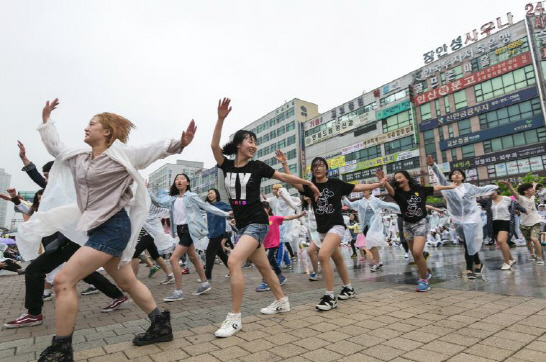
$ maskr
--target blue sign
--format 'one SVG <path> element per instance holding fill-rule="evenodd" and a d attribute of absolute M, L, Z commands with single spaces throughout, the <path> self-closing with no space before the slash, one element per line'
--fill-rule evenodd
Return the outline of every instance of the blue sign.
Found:
<path fill-rule="evenodd" d="M 422 132 L 444 125 L 492 111 L 518 103 L 537 97 L 538 95 L 536 87 L 532 87 L 498 98 L 472 106 L 464 108 L 458 111 L 450 113 L 444 116 L 434 119 L 422 121 L 419 126 L 419 130 Z"/>
<path fill-rule="evenodd" d="M 444 141 L 440 141 L 440 149 L 443 151 L 451 148 L 484 141 L 507 135 L 521 132 L 546 126 L 545 125 L 543 115 L 538 115 L 530 119 L 524 120 L 511 123 L 489 129 L 482 130 L 471 134 L 449 139 Z"/>

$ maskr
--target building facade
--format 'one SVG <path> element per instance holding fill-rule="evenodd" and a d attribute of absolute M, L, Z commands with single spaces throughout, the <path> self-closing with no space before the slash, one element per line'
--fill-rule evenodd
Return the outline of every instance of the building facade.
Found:
<path fill-rule="evenodd" d="M 301 175 L 302 170 L 301 165 L 303 142 L 303 136 L 300 125 L 309 119 L 317 116 L 318 112 L 318 105 L 295 98 L 292 100 L 271 111 L 257 120 L 242 128 L 243 129 L 252 131 L 257 135 L 259 147 L 254 159 L 262 161 L 279 171 L 283 171 L 283 166 L 275 159 L 275 151 L 279 149 L 283 151 L 287 158 L 287 163 L 292 174 Z M 272 196 L 272 186 L 279 182 L 276 180 L 264 180 L 261 185 L 263 193 L 269 196 Z M 284 185 L 293 195 L 297 194 L 297 190 L 288 185 Z M 229 139 L 233 139 L 233 134 Z"/>
<path fill-rule="evenodd" d="M 148 179 L 150 190 L 156 194 L 159 190 L 169 190 L 174 181 L 174 179 L 177 174 L 184 173 L 190 178 L 192 188 L 199 188 L 200 179 L 198 176 L 203 169 L 204 163 L 200 162 L 181 160 L 177 160 L 175 164 L 170 163 L 163 165 L 155 171 L 150 174 Z"/>
<path fill-rule="evenodd" d="M 0 188 L 1 192 L 5 192 L 10 186 L 11 179 L 11 175 L 5 172 L 4 168 L 0 168 Z M 9 202 L 4 200 L 0 200 L 0 226 L 3 227 L 8 227 L 7 220 L 6 221 L 8 204 L 12 204 Z"/>

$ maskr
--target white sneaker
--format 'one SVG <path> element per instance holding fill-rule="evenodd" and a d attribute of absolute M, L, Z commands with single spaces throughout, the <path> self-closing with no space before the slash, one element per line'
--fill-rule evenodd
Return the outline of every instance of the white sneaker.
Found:
<path fill-rule="evenodd" d="M 215 336 L 223 338 L 232 336 L 240 330 L 242 329 L 241 314 L 236 314 L 228 313 L 227 317 L 220 328 L 215 332 Z"/>
<path fill-rule="evenodd" d="M 183 293 L 180 291 L 176 291 L 176 290 L 169 296 L 164 298 L 163 300 L 166 302 L 171 302 L 181 300 L 183 299 Z"/>
<path fill-rule="evenodd" d="M 502 264 L 501 270 L 511 270 L 511 265 L 509 264 L 503 263 L 503 266 Z"/>
<path fill-rule="evenodd" d="M 405 253 L 404 256 L 405 259 L 409 259 L 409 254 L 407 253 Z"/>
<path fill-rule="evenodd" d="M 543 259 L 539 258 L 537 258 L 536 263 L 538 265 L 544 265 L 545 263 Z"/>
<path fill-rule="evenodd" d="M 268 306 L 259 310 L 263 314 L 272 314 L 289 312 L 290 310 L 290 305 L 287 297 L 286 296 L 280 300 L 276 300 Z"/>
<path fill-rule="evenodd" d="M 514 259 L 510 260 L 509 261 L 509 265 L 512 266 L 515 264 L 516 264 L 516 260 Z"/>

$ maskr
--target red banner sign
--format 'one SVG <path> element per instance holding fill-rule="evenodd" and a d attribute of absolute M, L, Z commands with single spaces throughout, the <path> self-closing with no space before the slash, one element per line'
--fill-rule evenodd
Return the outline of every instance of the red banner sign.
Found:
<path fill-rule="evenodd" d="M 431 90 L 415 97 L 415 105 L 417 106 L 431 101 L 466 88 L 491 79 L 525 66 L 531 64 L 531 60 L 529 52 L 527 52 L 477 72 L 471 74 L 455 81 Z"/>

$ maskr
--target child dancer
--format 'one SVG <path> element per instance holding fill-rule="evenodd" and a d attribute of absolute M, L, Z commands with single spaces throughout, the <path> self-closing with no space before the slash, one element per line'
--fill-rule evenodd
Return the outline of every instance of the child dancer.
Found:
<path fill-rule="evenodd" d="M 285 220 L 292 220 L 300 218 L 306 214 L 305 212 L 287 216 L 278 216 L 274 215 L 269 203 L 263 200 L 262 204 L 268 216 L 269 224 L 269 229 L 265 237 L 263 244 L 264 248 L 267 252 L 268 259 L 270 264 L 278 278 L 281 286 L 288 280 L 283 274 L 275 259 L 275 256 L 280 244 L 280 225 L 282 225 Z M 256 289 L 257 292 L 269 291 L 270 289 L 264 279 L 262 282 Z"/>
<path fill-rule="evenodd" d="M 316 200 L 311 200 L 317 222 L 317 228 L 321 241 L 319 256 L 326 288 L 325 293 L 315 308 L 320 311 L 327 311 L 337 307 L 337 299 L 344 300 L 355 297 L 356 293 L 350 282 L 349 276 L 339 247 L 345 233 L 346 228 L 341 211 L 342 207 L 341 202 L 342 197 L 354 192 L 360 192 L 380 187 L 380 183 L 370 184 L 350 184 L 335 178 L 328 178 L 328 165 L 325 159 L 321 157 L 315 157 L 311 164 L 312 182 L 320 191 L 320 197 Z M 330 262 L 331 257 L 333 259 L 340 277 L 344 283 L 338 298 L 334 295 L 334 271 Z M 302 194 L 309 197 L 313 195 L 310 188 L 306 186 L 294 185 Z"/>
<path fill-rule="evenodd" d="M 428 272 L 426 261 L 423 252 L 429 227 L 426 217 L 427 216 L 426 201 L 427 197 L 435 191 L 451 189 L 455 189 L 455 185 L 447 186 L 424 187 L 414 181 L 407 171 L 399 171 L 394 174 L 394 184 L 384 183 L 388 192 L 394 199 L 400 208 L 403 220 L 403 229 L 404 235 L 409 247 L 412 251 L 415 263 L 418 267 L 420 277 L 418 281 L 416 291 L 423 292 L 430 290 L 428 279 L 431 275 Z M 378 178 L 383 179 L 385 174 L 381 169 L 377 171 Z"/>
<path fill-rule="evenodd" d="M 233 211 L 240 237 L 229 257 L 228 262 L 232 294 L 232 307 L 221 327 L 214 333 L 218 337 L 228 337 L 239 331 L 242 327 L 240 311 L 244 292 L 244 278 L 241 267 L 248 258 L 257 268 L 277 299 L 267 307 L 260 310 L 265 314 L 281 313 L 291 311 L 288 299 L 283 293 L 278 279 L 271 268 L 264 250 L 261 246 L 268 230 L 268 218 L 260 199 L 260 184 L 262 178 L 274 178 L 280 181 L 295 184 L 305 184 L 310 188 L 312 197 L 318 197 L 319 192 L 311 182 L 303 180 L 297 177 L 279 172 L 262 162 L 251 160 L 257 150 L 257 138 L 253 132 L 242 130 L 237 131 L 232 141 L 220 148 L 220 141 L 223 124 L 226 118 L 231 111 L 230 99 L 224 98 L 218 104 L 218 118 L 211 143 L 211 147 L 219 168 L 223 171 L 225 178 L 225 185 Z M 223 155 L 234 155 L 235 159 L 228 159 Z"/>

